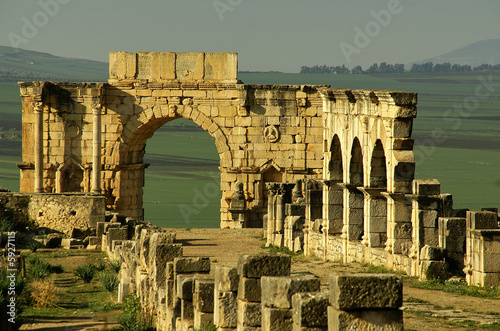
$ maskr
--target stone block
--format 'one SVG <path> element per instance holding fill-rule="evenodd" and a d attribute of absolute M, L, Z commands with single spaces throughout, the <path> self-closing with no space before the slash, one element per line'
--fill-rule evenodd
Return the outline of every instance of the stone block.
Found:
<path fill-rule="evenodd" d="M 103 236 L 104 232 L 105 224 L 107 223 L 103 222 L 97 222 L 96 229 L 96 236 L 101 237 Z"/>
<path fill-rule="evenodd" d="M 401 279 L 393 275 L 379 274 L 330 274 L 330 303 L 334 308 L 342 310 L 373 309 L 377 309 L 398 308 L 402 306 L 402 283 Z"/>
<path fill-rule="evenodd" d="M 111 227 L 113 228 L 108 228 L 106 236 L 107 238 L 107 242 L 108 248 L 110 251 L 112 243 L 115 240 L 127 240 L 128 238 L 128 228 L 126 227 L 121 227 L 117 228 L 115 227 Z"/>
<path fill-rule="evenodd" d="M 236 328 L 237 324 L 237 296 L 235 292 L 215 292 L 214 309 L 214 324 L 220 328 Z"/>
<path fill-rule="evenodd" d="M 301 327 L 327 327 L 328 323 L 328 318 L 327 309 L 329 305 L 329 292 L 306 293 L 297 293 L 292 298 L 293 324 Z"/>
<path fill-rule="evenodd" d="M 61 241 L 61 247 L 68 249 L 79 247 L 83 247 L 84 245 L 83 241 L 79 239 L 69 238 L 63 238 Z"/>
<path fill-rule="evenodd" d="M 208 313 L 199 311 L 195 309 L 194 312 L 194 328 L 196 329 L 200 329 L 204 326 L 207 326 L 213 324 L 214 318 L 214 314 L 212 313 Z"/>
<path fill-rule="evenodd" d="M 181 301 L 181 316 L 182 320 L 186 321 L 187 320 L 193 320 L 194 318 L 194 308 L 193 303 L 192 301 L 182 300 Z"/>
<path fill-rule="evenodd" d="M 423 260 L 436 260 L 434 261 L 443 260 L 446 256 L 446 250 L 443 248 L 438 247 L 434 247 L 427 245 L 426 245 L 421 249 L 420 254 L 420 259 Z"/>
<path fill-rule="evenodd" d="M 264 276 L 287 276 L 290 274 L 291 264 L 291 258 L 289 255 L 279 254 L 259 254 L 257 255 L 240 255 L 238 263 L 238 274 L 240 277 L 257 278 Z"/>
<path fill-rule="evenodd" d="M 100 237 L 94 236 L 89 236 L 88 239 L 88 245 L 101 245 L 102 239 Z M 46 245 L 47 247 L 47 244 Z"/>
<path fill-rule="evenodd" d="M 258 278 L 252 278 L 240 277 L 239 285 L 238 290 L 238 299 L 247 301 L 252 302 L 261 302 L 261 280 Z"/>
<path fill-rule="evenodd" d="M 194 282 L 193 301 L 195 308 L 195 310 L 206 313 L 213 313 L 214 309 L 214 293 L 215 281 L 210 279 L 198 279 L 195 275 Z"/>
<path fill-rule="evenodd" d="M 176 304 L 177 300 L 177 298 L 175 292 L 175 281 L 173 280 L 167 280 L 166 283 L 166 303 L 168 308 L 174 308 Z"/>
<path fill-rule="evenodd" d="M 429 280 L 438 279 L 443 281 L 449 279 L 451 275 L 449 271 L 449 264 L 444 261 L 432 261 L 424 260 L 426 261 L 421 261 L 420 265 L 421 269 L 421 280 Z"/>
<path fill-rule="evenodd" d="M 238 299 L 237 302 L 237 322 L 238 326 L 248 327 L 257 327 L 261 326 L 261 304 L 259 303 L 243 301 Z"/>
<path fill-rule="evenodd" d="M 266 276 L 261 278 L 262 294 L 262 305 L 268 307 L 291 309 L 292 305 L 292 298 L 294 294 L 304 292 L 316 292 L 320 290 L 320 279 L 313 275 L 303 275 L 301 276 L 271 277 Z"/>
<path fill-rule="evenodd" d="M 389 331 L 403 331 L 403 312 L 398 309 L 366 310 L 358 311 L 346 311 L 338 310 L 330 306 L 328 309 L 328 331 L 351 330 Z"/>
<path fill-rule="evenodd" d="M 167 262 L 171 262 L 175 258 L 182 255 L 182 244 L 158 244 L 153 247 L 150 257 L 152 258 L 152 265 L 150 265 L 150 271 L 152 276 L 155 280 L 156 286 L 164 286 L 167 276 L 166 270 Z"/>
<path fill-rule="evenodd" d="M 233 267 L 223 266 L 217 266 L 215 272 L 215 290 L 219 292 L 229 292 L 238 290 L 239 282 L 239 277 L 237 273 L 237 268 Z"/>
<path fill-rule="evenodd" d="M 438 226 L 437 222 L 438 220 L 438 214 L 437 210 L 422 210 L 417 213 L 419 213 L 420 221 L 420 226 L 421 226 L 429 228 L 437 228 Z"/>
<path fill-rule="evenodd" d="M 262 331 L 292 331 L 293 327 L 292 312 L 290 309 L 284 309 L 264 307 L 262 309 Z"/>
<path fill-rule="evenodd" d="M 466 227 L 471 230 L 478 229 L 499 229 L 498 222 L 498 218 L 497 214 L 492 212 L 486 211 L 480 212 L 468 211 L 466 218 Z"/>
<path fill-rule="evenodd" d="M 184 300 L 193 301 L 193 288 L 194 278 L 192 275 L 188 275 L 180 274 L 182 275 L 177 275 L 176 290 L 176 294 L 178 298 Z"/>
<path fill-rule="evenodd" d="M 440 183 L 435 179 L 429 179 L 427 180 L 414 180 L 413 183 L 413 193 L 417 195 L 439 195 L 440 193 Z"/>
<path fill-rule="evenodd" d="M 174 266 L 173 261 L 166 263 L 166 279 L 169 280 L 174 280 Z"/>
<path fill-rule="evenodd" d="M 56 248 L 60 246 L 61 246 L 63 235 L 58 233 L 51 233 L 47 235 L 47 239 L 45 245 L 46 248 Z M 92 245 L 96 245 L 100 246 L 101 245 L 101 241 L 99 237 L 99 239 L 97 242 L 93 241 L 92 240 Z M 90 244 L 90 239 L 89 241 L 89 246 Z"/>
<path fill-rule="evenodd" d="M 285 207 L 285 215 L 288 216 L 305 216 L 305 204 L 286 204 Z"/>
<path fill-rule="evenodd" d="M 177 274 L 203 273 L 210 273 L 210 259 L 207 257 L 200 257 L 194 258 L 180 257 L 174 259 L 174 273 Z"/>

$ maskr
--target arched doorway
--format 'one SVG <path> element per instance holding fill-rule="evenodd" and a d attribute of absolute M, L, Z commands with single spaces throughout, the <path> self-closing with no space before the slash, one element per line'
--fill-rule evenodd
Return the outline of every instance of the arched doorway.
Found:
<path fill-rule="evenodd" d="M 115 203 L 120 210 L 131 211 L 136 210 L 143 205 L 143 193 L 147 202 L 142 209 L 142 213 L 139 217 L 165 227 L 220 227 L 221 194 L 220 187 L 220 173 L 218 168 L 220 164 L 220 157 L 219 146 L 224 145 L 193 121 L 176 116 L 170 117 L 152 118 L 135 129 L 128 140 L 121 145 L 120 156 L 121 162 L 120 171 L 117 175 L 120 179 L 120 198 Z M 145 209 L 150 208 L 150 220 Z M 146 150 L 151 154 L 145 158 Z M 150 170 L 148 163 L 153 163 Z M 206 221 L 213 216 L 214 220 Z"/>
<path fill-rule="evenodd" d="M 182 118 L 168 122 L 159 128 L 147 142 L 143 161 L 149 165 L 145 172 L 145 183 L 143 191 L 143 204 L 145 220 L 162 227 L 175 227 L 198 228 L 209 227 L 216 228 L 220 226 L 220 203 L 221 197 L 220 184 L 219 157 L 214 140 L 210 134 L 191 121 Z"/>

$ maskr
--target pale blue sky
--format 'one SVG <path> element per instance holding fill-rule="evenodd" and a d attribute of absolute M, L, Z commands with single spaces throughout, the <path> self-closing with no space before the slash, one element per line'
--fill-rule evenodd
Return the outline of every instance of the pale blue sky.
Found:
<path fill-rule="evenodd" d="M 325 64 L 329 65 L 366 66 L 374 62 L 407 63 L 442 54 L 480 40 L 500 38 L 500 1 L 494 0 L 268 0 L 47 0 L 6 0 L 0 6 L 0 45 L 10 46 L 13 40 L 21 48 L 52 53 L 61 56 L 107 61 L 109 51 L 205 51 L 209 52 L 224 51 L 239 52 L 239 70 L 277 70 L 297 73 L 301 65 Z M 363 31 L 371 28 L 369 42 L 359 39 L 356 47 L 356 28 Z M 350 45 L 358 49 L 350 54 L 350 63 L 342 51 L 341 45 Z M 372 12 L 394 12 L 378 24 Z M 41 4 L 58 3 L 58 8 L 43 9 Z M 32 23 L 37 30 L 26 28 Z"/>

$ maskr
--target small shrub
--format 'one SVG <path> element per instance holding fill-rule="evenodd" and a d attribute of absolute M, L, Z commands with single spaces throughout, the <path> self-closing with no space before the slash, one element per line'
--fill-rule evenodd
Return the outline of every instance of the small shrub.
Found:
<path fill-rule="evenodd" d="M 115 273 L 113 272 L 104 272 L 100 274 L 100 280 L 102 284 L 106 291 L 111 292 L 113 292 L 117 287 L 119 282 L 117 277 Z"/>
<path fill-rule="evenodd" d="M 29 265 L 27 269 L 27 275 L 29 279 L 38 280 L 43 279 L 49 276 L 52 271 L 51 271 L 53 266 L 50 264 L 46 262 L 40 260 L 39 257 L 35 256 L 31 256 L 27 259 Z"/>
<path fill-rule="evenodd" d="M 300 251 L 296 253 L 292 251 L 287 247 L 280 247 L 272 245 L 266 247 L 266 245 L 264 244 L 260 246 L 262 249 L 266 249 L 270 251 L 272 253 L 283 253 L 292 256 L 300 255 L 302 252 Z"/>
<path fill-rule="evenodd" d="M 106 263 L 103 258 L 99 259 L 97 263 L 95 265 L 96 271 L 104 271 L 106 268 Z"/>
<path fill-rule="evenodd" d="M 109 263 L 109 265 L 112 271 L 115 271 L 113 272 L 118 273 L 120 271 L 122 262 L 119 260 L 110 260 Z"/>
<path fill-rule="evenodd" d="M 153 326 L 153 321 L 152 316 L 147 316 L 142 309 L 139 298 L 132 295 L 127 298 L 124 304 L 123 309 L 123 314 L 118 317 L 118 321 L 126 331 L 152 331 L 156 330 Z"/>
<path fill-rule="evenodd" d="M 15 231 L 15 227 L 16 229 L 14 222 L 8 219 L 1 219 L 0 222 L 0 232 L 8 232 Z"/>
<path fill-rule="evenodd" d="M 35 253 L 38 249 L 40 246 L 39 242 L 33 241 L 28 244 L 28 249 L 33 253 Z"/>
<path fill-rule="evenodd" d="M 54 307 L 58 297 L 55 285 L 49 280 L 37 280 L 31 283 L 31 293 L 32 303 L 34 307 L 39 308 L 50 307 L 48 306 Z"/>
<path fill-rule="evenodd" d="M 84 283 L 90 283 L 94 277 L 97 271 L 95 265 L 91 263 L 86 263 L 88 264 L 83 264 L 77 267 L 74 273 L 78 278 L 82 279 Z"/>

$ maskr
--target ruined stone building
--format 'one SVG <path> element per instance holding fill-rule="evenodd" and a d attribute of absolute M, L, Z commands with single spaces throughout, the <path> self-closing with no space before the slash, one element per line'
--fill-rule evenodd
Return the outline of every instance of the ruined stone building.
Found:
<path fill-rule="evenodd" d="M 141 220 L 143 216 L 142 199 L 145 165 L 143 158 L 147 140 L 165 123 L 182 117 L 193 121 L 213 137 L 220 157 L 221 184 L 221 227 L 263 227 L 269 244 L 284 246 L 326 259 L 367 262 L 384 265 L 421 277 L 444 270 L 465 271 L 470 283 L 485 285 L 500 284 L 500 263 L 491 263 L 500 257 L 497 211 L 471 212 L 453 209 L 452 195 L 441 193 L 437 180 L 414 180 L 415 163 L 413 153 L 412 124 L 417 112 L 417 94 L 393 91 L 341 89 L 314 85 L 247 85 L 237 80 L 237 55 L 233 53 L 134 53 L 116 52 L 110 54 L 110 75 L 108 83 L 63 83 L 41 82 L 20 83 L 23 106 L 23 159 L 19 166 L 21 170 L 21 192 L 53 194 L 68 192 L 83 192 L 104 195 L 107 209 Z"/>

